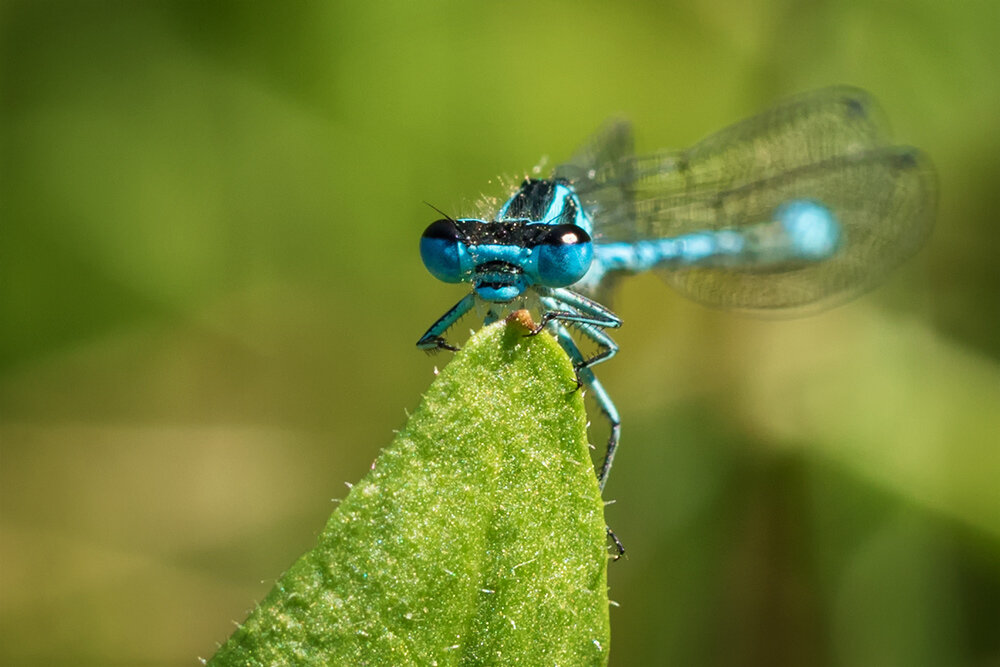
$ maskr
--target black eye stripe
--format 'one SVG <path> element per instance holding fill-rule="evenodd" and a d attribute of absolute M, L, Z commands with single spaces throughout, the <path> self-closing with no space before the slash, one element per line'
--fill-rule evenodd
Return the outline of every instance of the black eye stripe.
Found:
<path fill-rule="evenodd" d="M 516 245 L 525 246 L 532 245 L 537 234 L 533 229 L 535 226 L 516 221 L 510 222 L 486 222 L 478 220 L 457 220 L 458 230 L 465 242 L 471 245 Z"/>
<path fill-rule="evenodd" d="M 551 225 L 517 221 L 487 222 L 479 220 L 458 220 L 453 223 L 447 220 L 434 222 L 423 235 L 428 238 L 443 238 L 460 241 L 468 245 L 510 245 L 528 248 L 544 245 L 572 245 L 590 242 L 591 238 L 585 230 L 573 224 Z M 455 235 L 445 235 L 445 229 L 454 230 Z M 437 225 L 442 225 L 442 230 L 438 232 Z"/>

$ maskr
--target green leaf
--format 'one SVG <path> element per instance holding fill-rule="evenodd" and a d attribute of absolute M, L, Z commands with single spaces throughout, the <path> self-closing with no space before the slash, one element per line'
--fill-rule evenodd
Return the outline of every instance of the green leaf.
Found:
<path fill-rule="evenodd" d="M 610 635 L 606 586 L 607 557 L 603 508 L 587 446 L 585 409 L 568 359 L 551 336 L 525 337 L 521 325 L 500 322 L 477 333 L 432 384 L 412 419 L 377 460 L 371 473 L 354 487 L 331 517 L 316 546 L 294 564 L 209 663 L 213 665 L 308 664 L 359 665 L 547 664 L 552 665 L 602 665 L 607 662 Z"/>

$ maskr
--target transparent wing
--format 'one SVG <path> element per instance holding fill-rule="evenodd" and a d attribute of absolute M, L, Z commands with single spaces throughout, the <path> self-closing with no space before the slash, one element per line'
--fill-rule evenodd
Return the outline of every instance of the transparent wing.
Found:
<path fill-rule="evenodd" d="M 557 168 L 556 175 L 570 180 L 586 204 L 601 203 L 595 212 L 596 235 L 600 239 L 610 241 L 630 241 L 696 231 L 681 219 L 670 220 L 637 218 L 631 207 L 636 202 L 652 198 L 711 198 L 720 192 L 760 181 L 841 155 L 863 152 L 886 143 L 887 133 L 883 115 L 872 98 L 862 90 L 849 87 L 834 87 L 804 94 L 710 136 L 687 150 L 661 152 L 646 156 L 631 156 L 631 134 L 623 120 L 607 123 L 570 162 Z M 620 150 L 625 143 L 620 137 L 627 132 L 629 151 Z M 623 210 L 616 210 L 612 202 L 617 202 Z"/>
<path fill-rule="evenodd" d="M 746 311 L 769 311 L 779 309 L 818 310 L 846 300 L 878 284 L 888 272 L 919 249 L 933 225 L 935 177 L 927 159 L 915 149 L 890 147 L 837 157 L 722 192 L 713 197 L 688 200 L 669 198 L 636 202 L 636 214 L 654 225 L 661 221 L 671 227 L 677 219 L 694 228 L 707 230 L 730 229 L 771 220 L 777 206 L 791 199 L 807 198 L 822 201 L 834 214 L 842 229 L 841 248 L 828 260 L 781 266 L 755 267 L 751 264 L 727 268 L 692 268 L 658 272 L 671 286 L 693 299 L 710 305 Z"/>
<path fill-rule="evenodd" d="M 588 172 L 607 165 L 616 163 L 632 155 L 634 142 L 630 123 L 626 119 L 614 118 L 605 122 L 567 162 L 556 167 L 554 177 L 568 180 L 572 182 L 586 181 Z"/>
<path fill-rule="evenodd" d="M 927 160 L 911 149 L 887 147 L 888 130 L 880 109 L 868 94 L 856 88 L 834 87 L 805 94 L 714 134 L 688 149 L 637 157 L 626 154 L 603 164 L 561 167 L 557 170 L 570 179 L 595 219 L 595 240 L 599 243 L 665 238 L 700 231 L 738 228 L 769 220 L 775 208 L 788 198 L 813 198 L 827 204 L 846 229 L 846 241 L 836 259 L 798 267 L 689 269 L 664 273 L 665 280 L 685 294 L 706 304 L 748 310 L 802 307 L 811 304 L 821 307 L 854 295 L 877 282 L 889 270 L 918 248 L 933 221 L 934 177 Z M 581 153 L 602 154 L 590 147 Z"/>

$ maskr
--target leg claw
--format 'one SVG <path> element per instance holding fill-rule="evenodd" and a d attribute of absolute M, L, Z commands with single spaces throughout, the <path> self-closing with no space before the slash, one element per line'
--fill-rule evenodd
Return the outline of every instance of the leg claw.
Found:
<path fill-rule="evenodd" d="M 456 352 L 460 350 L 460 348 L 447 342 L 442 336 L 433 336 L 418 342 L 419 347 L 428 351 L 431 352 L 442 349 Z"/>

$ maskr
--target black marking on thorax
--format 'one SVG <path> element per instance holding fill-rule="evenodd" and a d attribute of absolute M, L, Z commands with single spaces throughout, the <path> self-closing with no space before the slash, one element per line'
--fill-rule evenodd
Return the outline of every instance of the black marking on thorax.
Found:
<path fill-rule="evenodd" d="M 555 184 L 552 180 L 540 179 L 526 179 L 519 189 L 512 197 L 505 215 L 505 219 L 525 219 L 533 221 L 542 221 L 545 215 L 551 206 L 555 189 Z"/>
<path fill-rule="evenodd" d="M 550 225 L 561 224 L 576 224 L 578 208 L 576 203 L 572 197 L 564 197 L 561 203 L 561 210 L 557 218 L 548 218 L 553 208 L 560 209 L 560 203 L 555 200 L 556 184 L 569 185 L 561 179 L 554 180 L 544 179 L 526 179 L 519 189 L 512 197 L 509 205 L 504 215 L 504 220 L 529 220 L 533 222 L 543 222 Z"/>

